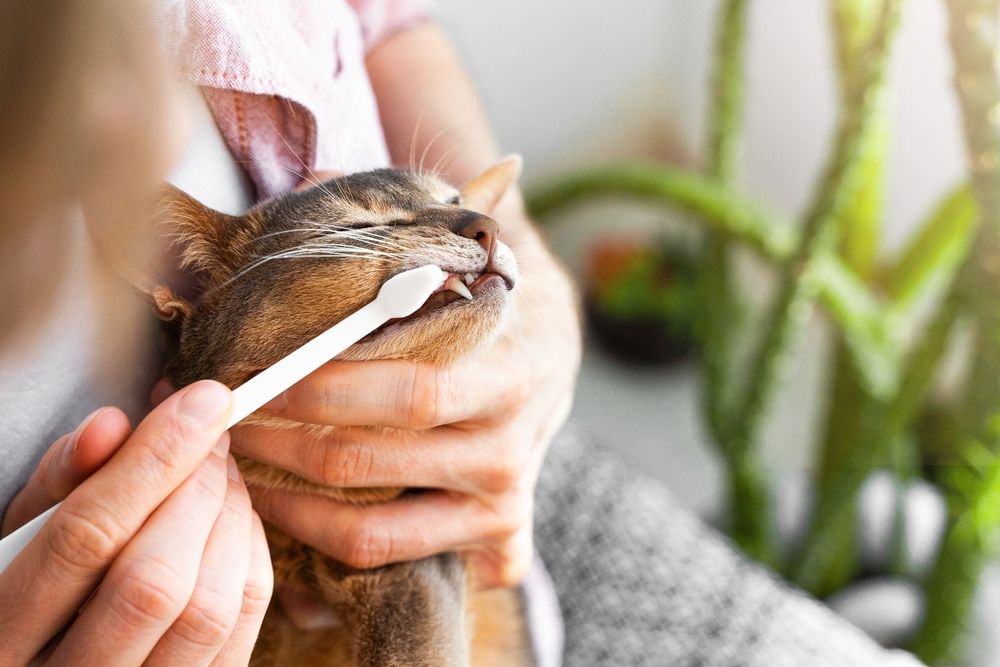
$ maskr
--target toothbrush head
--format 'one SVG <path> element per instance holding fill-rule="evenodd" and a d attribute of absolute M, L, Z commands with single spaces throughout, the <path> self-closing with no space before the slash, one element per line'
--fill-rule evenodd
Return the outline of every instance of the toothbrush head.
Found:
<path fill-rule="evenodd" d="M 421 267 L 403 272 L 392 277 L 383 284 L 376 299 L 383 312 L 391 318 L 402 318 L 408 316 L 420 308 L 435 290 L 439 288 L 447 278 L 448 274 L 435 265 L 426 265 Z"/>

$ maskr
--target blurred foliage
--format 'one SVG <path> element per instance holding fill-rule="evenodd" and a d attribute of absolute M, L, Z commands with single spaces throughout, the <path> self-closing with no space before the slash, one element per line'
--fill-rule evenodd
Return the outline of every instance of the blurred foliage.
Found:
<path fill-rule="evenodd" d="M 647 365 L 669 364 L 688 357 L 695 346 L 693 327 L 697 299 L 696 286 L 698 271 L 694 256 L 681 244 L 663 237 L 654 242 L 625 237 L 610 237 L 593 244 L 588 253 L 585 295 L 585 309 L 590 330 L 594 337 L 607 351 L 620 360 Z"/>
<path fill-rule="evenodd" d="M 927 612 L 911 649 L 930 664 L 955 664 L 962 660 L 973 597 L 984 565 L 996 552 L 1000 530 L 1000 181 L 1000 81 L 997 70 L 999 0 L 942 0 L 948 11 L 957 100 L 963 113 L 970 181 L 945 194 L 896 258 L 880 261 L 887 148 L 891 129 L 886 113 L 886 67 L 903 0 L 829 0 L 841 109 L 836 134 L 809 206 L 795 224 L 775 218 L 739 189 L 744 97 L 743 57 L 748 0 L 724 0 L 720 8 L 710 89 L 711 114 L 704 174 L 657 164 L 612 164 L 570 172 L 529 193 L 529 206 L 536 216 L 598 196 L 626 197 L 689 212 L 705 228 L 693 311 L 704 376 L 703 415 L 728 478 L 729 532 L 746 553 L 778 569 L 796 583 L 821 596 L 849 583 L 858 573 L 854 528 L 857 497 L 862 483 L 879 467 L 925 476 L 948 497 L 948 525 L 936 563 L 924 582 Z M 814 507 L 805 540 L 783 561 L 778 559 L 772 491 L 776 483 L 759 459 L 761 422 L 771 405 L 789 347 L 803 329 L 814 305 L 822 308 L 836 332 L 824 419 L 818 438 Z M 745 307 L 731 264 L 735 247 L 750 249 L 776 273 L 776 291 L 757 318 L 762 324 L 754 333 L 734 324 Z M 943 396 L 935 388 L 959 323 L 971 332 L 966 364 L 959 374 L 958 390 Z M 653 310 L 665 304 L 622 288 L 609 298 L 616 308 Z M 956 463 L 954 471 L 926 473 L 928 463 Z M 920 424 L 948 424 L 919 434 Z M 748 362 L 733 351 L 748 346 Z"/>
<path fill-rule="evenodd" d="M 696 298 L 694 287 L 695 270 L 693 261 L 679 247 L 663 242 L 650 246 L 640 247 L 623 254 L 614 270 L 595 271 L 592 293 L 594 305 L 608 315 L 621 319 L 642 319 L 656 322 L 680 337 L 689 337 Z"/>

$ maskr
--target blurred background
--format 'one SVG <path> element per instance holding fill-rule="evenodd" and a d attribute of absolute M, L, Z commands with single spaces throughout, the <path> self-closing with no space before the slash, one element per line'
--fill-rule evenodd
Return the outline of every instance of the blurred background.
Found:
<path fill-rule="evenodd" d="M 707 127 L 710 62 L 718 0 L 627 0 L 617 3 L 589 3 L 584 11 L 572 0 L 492 2 L 485 0 L 437 0 L 441 16 L 471 70 L 504 149 L 524 154 L 526 186 L 572 167 L 622 158 L 645 157 L 696 167 L 702 164 Z M 741 186 L 769 209 L 790 218 L 804 209 L 833 137 L 838 101 L 828 3 L 817 0 L 773 0 L 748 5 L 746 152 Z M 718 511 L 723 497 L 716 459 L 708 452 L 697 405 L 698 373 L 689 363 L 654 371 L 616 364 L 593 345 L 588 346 L 573 417 L 631 458 L 638 466 L 666 482 L 681 502 L 708 517 Z M 964 175 L 959 111 L 952 92 L 944 6 L 935 0 L 910 0 L 893 51 L 889 81 L 891 120 L 884 251 L 895 252 L 934 202 Z M 818 407 L 816 390 L 825 369 L 822 325 L 816 324 L 796 353 L 764 440 L 769 461 L 778 469 L 796 470 L 807 464 Z M 550 231 L 553 247 L 569 265 L 579 270 L 589 242 L 610 228 L 649 229 L 664 217 L 641 207 L 603 202 L 552 221 Z"/>
<path fill-rule="evenodd" d="M 601 3 L 458 0 L 439 0 L 440 15 L 472 72 L 504 148 L 525 155 L 524 185 L 529 194 L 597 166 L 636 159 L 707 174 L 712 111 L 711 86 L 720 11 L 740 3 L 717 0 L 629 0 Z M 726 505 L 734 493 L 717 437 L 705 424 L 703 367 L 694 349 L 700 234 L 690 215 L 620 196 L 596 198 L 546 214 L 543 221 L 555 250 L 576 274 L 587 296 L 588 340 L 573 416 L 576 423 L 625 455 L 639 469 L 664 481 L 680 502 L 731 533 L 755 557 L 753 540 L 743 540 Z M 898 437 L 909 464 L 878 461 L 859 492 L 838 502 L 858 508 L 852 524 L 828 531 L 828 551 L 851 565 L 828 564 L 810 569 L 808 551 L 823 552 L 816 539 L 800 554 L 762 558 L 886 644 L 909 646 L 931 664 L 999 665 L 993 621 L 1000 612 L 993 526 L 976 518 L 976 538 L 957 547 L 955 532 L 972 510 L 1000 511 L 1000 494 L 970 481 L 955 482 L 928 463 L 925 433 L 945 433 L 944 442 L 958 439 L 959 428 L 928 426 L 946 371 L 936 370 L 927 404 Z M 834 16 L 864 35 L 888 3 L 847 0 L 773 0 L 746 3 L 741 163 L 732 189 L 779 221 L 800 221 L 810 205 L 830 154 L 838 148 L 837 129 L 844 101 Z M 886 67 L 881 167 L 865 174 L 874 193 L 866 205 L 877 230 L 867 242 L 875 258 L 870 267 L 853 267 L 892 314 L 892 281 L 880 266 L 902 265 L 932 217 L 941 231 L 958 229 L 965 199 L 954 198 L 935 216 L 930 214 L 967 176 L 962 117 L 953 82 L 953 56 L 948 43 L 948 2 L 936 0 L 905 1 Z M 804 543 L 817 486 L 827 492 L 852 454 L 831 467 L 831 439 L 850 439 L 826 413 L 843 386 L 844 338 L 820 310 L 814 310 L 793 338 L 753 448 L 774 498 L 780 550 Z M 730 256 L 744 311 L 730 322 L 741 350 L 756 333 L 775 289 L 774 271 L 738 247 Z M 942 300 L 941 280 L 929 280 L 920 288 L 915 310 L 933 311 Z M 673 320 L 665 332 L 631 327 L 624 322 L 639 311 Z M 931 319 L 914 317 L 899 335 L 900 348 L 918 338 Z M 893 432 L 878 418 L 852 435 L 863 444 L 874 432 Z M 970 479 L 987 479 L 997 460 L 992 453 L 979 460 Z M 942 572 L 976 562 L 960 585 Z M 951 339 L 941 369 L 969 346 Z M 951 240 L 931 235 L 923 238 L 934 253 Z M 858 68 L 876 52 L 861 47 Z M 865 415 L 866 398 L 846 408 Z M 948 453 L 965 462 L 969 453 L 958 447 Z M 635 296 L 637 281 L 644 285 L 645 301 Z M 950 0 L 952 8 L 977 4 Z M 880 356 L 895 357 L 890 344 Z M 968 604 L 978 611 L 964 620 Z"/>

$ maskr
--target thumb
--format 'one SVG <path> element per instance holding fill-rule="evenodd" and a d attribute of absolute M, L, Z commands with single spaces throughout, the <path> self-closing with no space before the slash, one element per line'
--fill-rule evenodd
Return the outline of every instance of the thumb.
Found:
<path fill-rule="evenodd" d="M 4 516 L 0 534 L 6 535 L 65 498 L 77 486 L 107 462 L 132 432 L 128 418 L 117 408 L 104 407 L 97 410 L 86 418 L 74 431 L 59 438 L 46 452 L 26 485 L 11 501 Z"/>

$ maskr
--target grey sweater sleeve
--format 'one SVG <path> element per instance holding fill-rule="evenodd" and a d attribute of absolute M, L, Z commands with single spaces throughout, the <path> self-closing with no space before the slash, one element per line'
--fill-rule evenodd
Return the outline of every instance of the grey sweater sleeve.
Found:
<path fill-rule="evenodd" d="M 744 559 L 727 541 L 677 505 L 663 487 L 636 474 L 611 453 L 570 431 L 562 434 L 553 445 L 537 488 L 536 544 L 555 583 L 565 624 L 565 665 L 748 667 L 856 666 L 917 667 L 920 663 L 906 652 L 887 651 L 818 602 L 794 590 L 762 568 Z"/>

